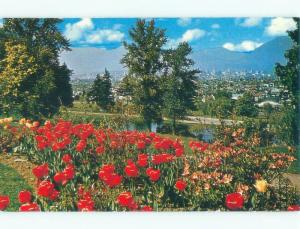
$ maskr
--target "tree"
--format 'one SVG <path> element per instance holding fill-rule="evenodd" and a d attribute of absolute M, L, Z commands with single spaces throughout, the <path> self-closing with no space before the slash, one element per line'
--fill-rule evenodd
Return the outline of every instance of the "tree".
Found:
<path fill-rule="evenodd" d="M 109 72 L 106 68 L 105 71 L 103 75 L 98 74 L 93 84 L 91 89 L 88 93 L 88 100 L 91 101 L 96 102 L 96 104 L 100 107 L 105 110 L 109 109 L 110 107 L 114 105 L 114 100 L 112 92 L 112 88 L 111 77 Z"/>
<path fill-rule="evenodd" d="M 18 105 L 21 109 L 21 114 L 25 116 L 32 117 L 50 116 L 56 113 L 61 105 L 67 106 L 72 104 L 72 90 L 70 82 L 70 78 L 71 72 L 66 65 L 60 65 L 59 60 L 59 54 L 64 50 L 69 50 L 69 43 L 57 28 L 57 24 L 62 21 L 59 19 L 29 19 L 16 18 L 12 19 L 4 19 L 3 27 L 0 30 L 0 60 L 7 59 L 9 54 L 5 48 L 8 41 L 12 45 L 19 45 L 24 46 L 27 54 L 35 60 L 35 64 L 38 66 L 33 74 L 23 79 L 18 88 L 20 95 L 17 99 Z M 8 68 L 4 64 L 0 70 L 1 75 L 3 70 Z M 22 62 L 20 65 L 28 64 Z"/>
<path fill-rule="evenodd" d="M 128 68 L 128 74 L 130 77 L 135 78 L 135 86 L 132 91 L 133 102 L 140 108 L 141 114 L 149 130 L 151 130 L 151 122 L 158 122 L 162 121 L 161 108 L 162 103 L 161 98 L 162 96 L 159 83 L 159 74 L 163 66 L 162 60 L 163 46 L 166 42 L 165 31 L 155 27 L 154 19 L 147 23 L 145 20 L 137 20 L 136 26 L 129 31 L 129 34 L 132 40 L 131 43 L 124 42 L 124 46 L 127 52 L 120 62 Z"/>
<path fill-rule="evenodd" d="M 223 97 L 217 97 L 215 100 L 211 101 L 211 112 L 215 113 L 212 115 L 216 115 L 216 116 L 221 118 L 225 118 L 231 115 L 232 113 L 233 106 L 232 105 L 231 99 L 227 98 L 229 97 L 225 97 L 221 96 Z"/>
<path fill-rule="evenodd" d="M 255 105 L 255 102 L 254 97 L 250 92 L 246 92 L 245 94 L 236 101 L 235 107 L 235 111 L 237 115 L 250 117 L 254 117 L 258 115 L 258 109 Z"/>
<path fill-rule="evenodd" d="M 291 127 L 293 131 L 293 139 L 294 143 L 298 145 L 300 141 L 299 136 L 299 130 L 300 132 L 299 123 L 299 108 L 300 110 L 299 101 L 299 73 L 300 69 L 299 56 L 299 47 L 300 49 L 299 40 L 299 18 L 293 18 L 296 23 L 296 29 L 293 31 L 288 31 L 288 34 L 293 41 L 293 45 L 291 49 L 287 50 L 285 57 L 287 61 L 286 65 L 282 65 L 278 63 L 276 64 L 275 69 L 276 74 L 279 78 L 282 84 L 288 89 L 292 102 L 291 106 L 285 104 L 286 107 L 287 105 L 292 112 L 293 119 L 292 117 Z"/>
<path fill-rule="evenodd" d="M 16 45 L 11 42 L 6 42 L 5 45 L 4 50 L 6 54 L 5 58 L 0 61 L 0 105 L 1 103 L 0 111 L 7 113 L 11 110 L 21 97 L 25 97 L 20 90 L 21 84 L 23 81 L 34 76 L 37 70 L 37 65 L 34 57 L 30 56 L 27 50 L 25 45 L 18 44 Z"/>
<path fill-rule="evenodd" d="M 194 63 L 188 56 L 190 55 L 192 50 L 188 43 L 184 42 L 179 44 L 177 48 L 173 50 L 174 49 L 167 50 L 164 55 L 165 64 L 166 66 L 162 82 L 164 92 L 163 97 L 163 108 L 164 114 L 168 117 L 172 119 L 172 130 L 174 135 L 176 131 L 176 119 L 183 117 L 186 115 L 188 109 L 194 109 L 194 104 L 193 100 L 196 95 L 196 74 L 200 72 L 195 69 L 191 69 Z"/>

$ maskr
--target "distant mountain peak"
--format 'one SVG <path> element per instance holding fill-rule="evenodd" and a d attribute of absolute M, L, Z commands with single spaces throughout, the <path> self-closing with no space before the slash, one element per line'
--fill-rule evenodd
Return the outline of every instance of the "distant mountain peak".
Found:
<path fill-rule="evenodd" d="M 265 43 L 256 49 L 250 52 L 240 52 L 230 51 L 221 47 L 198 50 L 194 50 L 191 56 L 195 63 L 195 67 L 205 71 L 213 71 L 211 70 L 221 71 L 225 70 L 240 71 L 246 70 L 262 71 L 270 73 L 274 71 L 274 67 L 277 62 L 282 63 L 286 62 L 284 55 L 285 51 L 292 46 L 292 40 L 287 36 L 280 36 L 282 37 L 277 37 L 270 41 Z M 105 68 L 112 72 L 117 72 L 122 75 L 127 70 L 119 63 L 126 51 L 122 45 L 119 48 L 107 50 L 107 49 L 91 47 L 78 47 L 72 48 L 72 50 L 68 52 L 63 52 L 60 57 L 60 61 L 66 63 L 69 68 L 73 70 L 74 75 L 81 75 L 81 77 L 95 73 L 103 72 Z"/>

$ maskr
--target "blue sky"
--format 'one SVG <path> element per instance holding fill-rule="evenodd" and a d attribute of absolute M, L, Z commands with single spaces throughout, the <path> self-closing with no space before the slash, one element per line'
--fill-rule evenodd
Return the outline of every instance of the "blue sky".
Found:
<path fill-rule="evenodd" d="M 278 17 L 276 18 L 155 18 L 155 22 L 158 27 L 165 29 L 168 40 L 166 47 L 175 47 L 180 41 L 186 41 L 196 50 L 209 48 L 222 47 L 232 51 L 251 51 L 255 49 L 278 36 L 285 36 L 287 30 L 295 29 L 295 22 L 290 18 L 286 18 Z M 127 31 L 134 26 L 136 22 L 137 18 L 77 18 L 75 19 L 64 19 L 59 26 L 60 29 L 70 41 L 72 47 L 99 47 L 107 49 L 119 48 L 124 40 L 131 41 Z M 0 18 L 0 28 L 2 23 Z"/>

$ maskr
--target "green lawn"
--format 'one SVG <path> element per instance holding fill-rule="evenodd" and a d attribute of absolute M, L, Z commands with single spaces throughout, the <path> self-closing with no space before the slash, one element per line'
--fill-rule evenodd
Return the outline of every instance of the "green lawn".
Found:
<path fill-rule="evenodd" d="M 5 210 L 10 211 L 18 211 L 20 205 L 18 201 L 18 193 L 22 190 L 28 190 L 32 191 L 32 189 L 27 183 L 20 175 L 17 171 L 10 167 L 0 163 L 0 195 L 8 195 L 10 198 L 10 204 L 8 208 Z"/>

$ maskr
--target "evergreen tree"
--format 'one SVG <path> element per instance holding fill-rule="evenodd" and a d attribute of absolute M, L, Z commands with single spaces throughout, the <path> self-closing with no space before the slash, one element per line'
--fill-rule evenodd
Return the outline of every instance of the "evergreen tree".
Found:
<path fill-rule="evenodd" d="M 124 42 L 124 46 L 127 52 L 120 62 L 128 68 L 128 76 L 135 78 L 135 86 L 132 91 L 133 102 L 140 108 L 141 114 L 149 130 L 151 129 L 151 122 L 159 122 L 162 120 L 161 109 L 161 94 L 159 76 L 163 66 L 162 60 L 163 46 L 166 42 L 165 31 L 155 27 L 154 19 L 147 23 L 145 20 L 137 20 L 136 26 L 129 31 L 129 34 L 132 40 L 131 43 Z M 133 81 L 131 79 L 127 82 Z"/>
<path fill-rule="evenodd" d="M 200 72 L 196 69 L 192 69 L 194 61 L 187 57 L 191 54 L 192 48 L 185 42 L 179 44 L 177 48 L 173 50 L 174 49 L 167 50 L 164 55 L 165 66 L 165 70 L 164 75 L 162 79 L 162 83 L 164 92 L 163 99 L 163 108 L 164 114 L 168 117 L 172 119 L 172 126 L 173 134 L 175 134 L 176 128 L 176 119 L 177 119 L 186 115 L 188 109 L 194 109 L 194 104 L 193 100 L 196 95 L 196 74 Z"/>
<path fill-rule="evenodd" d="M 69 50 L 69 43 L 59 30 L 56 25 L 62 21 L 59 19 L 29 19 L 16 18 L 12 19 L 4 19 L 3 27 L 0 30 L 0 60 L 6 59 L 9 54 L 4 47 L 9 42 L 14 45 L 21 45 L 26 47 L 26 52 L 34 59 L 37 66 L 35 73 L 23 79 L 18 88 L 19 92 L 19 96 L 15 99 L 21 110 L 22 115 L 34 117 L 49 116 L 55 114 L 61 105 L 67 106 L 72 104 L 72 90 L 70 82 L 70 78 L 71 72 L 66 65 L 60 65 L 59 60 L 59 54 L 64 50 Z M 9 66 L 2 65 L 0 69 L 0 74 L 4 74 L 1 71 Z M 26 63 L 20 63 L 21 65 Z"/>
<path fill-rule="evenodd" d="M 299 40 L 299 18 L 294 18 L 297 25 L 295 31 L 288 31 L 288 35 L 290 36 L 293 41 L 293 45 L 291 49 L 288 50 L 285 54 L 287 61 L 286 65 L 282 65 L 278 63 L 276 64 L 275 71 L 281 82 L 288 90 L 292 101 L 292 106 L 285 104 L 289 109 L 284 110 L 289 110 L 290 114 L 293 118 L 291 119 L 290 126 L 292 130 L 293 139 L 294 143 L 298 145 L 300 141 L 299 136 L 299 130 L 300 132 L 299 123 L 299 116 L 300 112 L 299 99 L 300 94 L 299 91 L 299 86 L 300 80 L 299 73 L 300 69 L 299 54 L 300 47 Z"/>
<path fill-rule="evenodd" d="M 96 104 L 100 107 L 105 110 L 107 110 L 112 106 L 114 105 L 114 101 L 112 92 L 112 88 L 111 77 L 109 71 L 105 68 L 105 73 L 102 75 L 98 74 L 95 80 L 91 89 L 88 93 L 88 100 L 91 101 L 96 102 Z"/>

